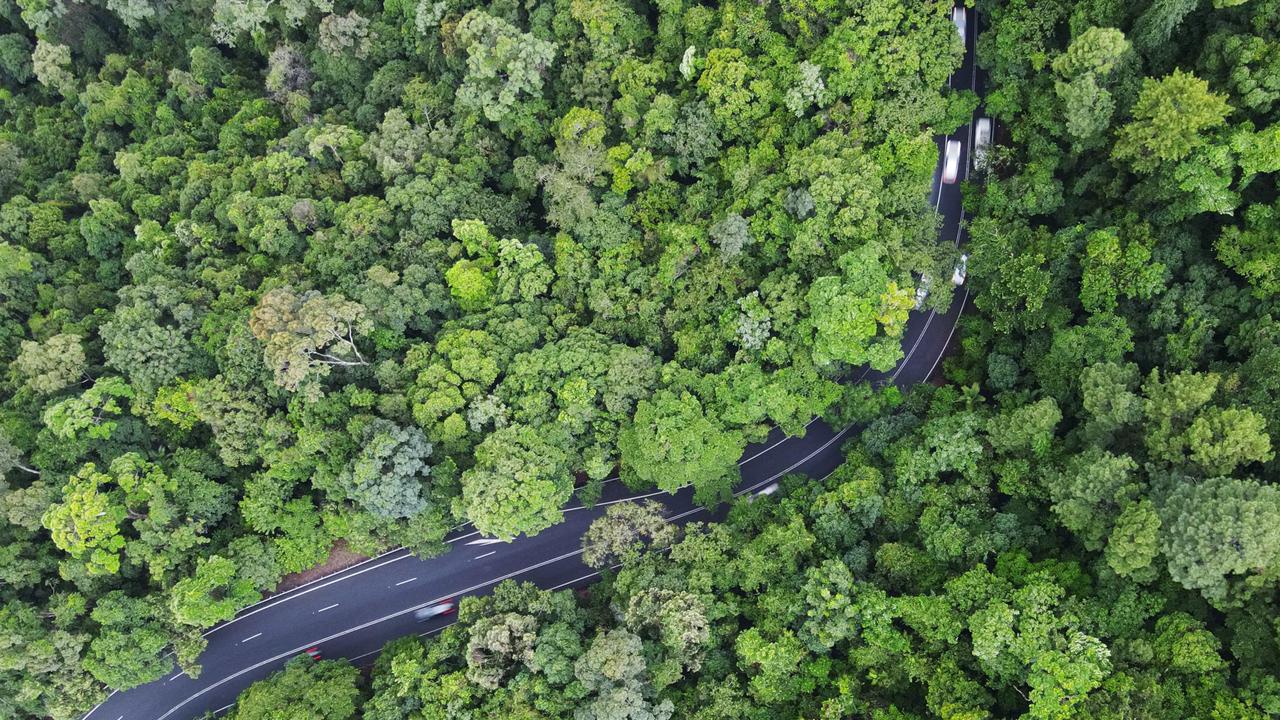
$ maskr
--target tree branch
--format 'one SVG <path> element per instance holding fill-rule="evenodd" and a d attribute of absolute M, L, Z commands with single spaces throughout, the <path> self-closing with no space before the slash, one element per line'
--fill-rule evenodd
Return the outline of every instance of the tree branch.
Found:
<path fill-rule="evenodd" d="M 344 360 L 336 356 L 318 351 L 311 351 L 310 357 L 314 361 L 326 364 L 341 366 L 365 366 L 369 364 L 362 358 L 357 361 Z"/>

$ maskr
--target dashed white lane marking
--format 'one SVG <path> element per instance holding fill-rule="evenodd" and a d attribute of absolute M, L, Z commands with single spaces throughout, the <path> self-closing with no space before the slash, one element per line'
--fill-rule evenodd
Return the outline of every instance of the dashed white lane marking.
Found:
<path fill-rule="evenodd" d="M 305 648 L 357 632 L 390 619 L 442 601 L 448 597 L 441 597 L 355 626 L 258 662 L 218 680 L 183 700 L 158 717 L 157 720 L 166 720 L 191 701 L 251 671 L 299 652 Z M 488 580 L 454 592 L 453 596 L 467 595 L 483 587 L 495 585 L 503 580 L 580 555 L 584 551 L 580 548 Z M 750 492 L 781 477 L 814 457 L 847 434 L 853 426 L 851 425 L 838 432 L 821 446 L 783 471 L 738 492 L 737 496 Z M 700 506 L 671 517 L 671 519 L 678 519 L 706 510 Z"/>
<path fill-rule="evenodd" d="M 184 673 L 180 672 L 169 678 L 169 681 L 172 681 L 183 675 L 183 674 Z"/>
<path fill-rule="evenodd" d="M 289 595 L 275 596 L 262 601 L 236 617 L 203 633 L 206 637 L 248 617 L 323 588 L 349 579 L 379 568 L 389 564 L 414 557 L 404 547 L 384 554 L 384 556 L 397 552 L 403 552 L 403 554 L 363 568 L 354 572 L 343 571 L 347 573 L 319 579 L 299 588 L 295 588 L 298 592 Z M 268 600 L 279 600 L 270 604 Z M 370 560 L 378 560 L 382 556 Z M 83 720 L 87 720 L 87 714 Z"/>
<path fill-rule="evenodd" d="M 352 575 L 361 574 L 367 570 L 361 570 L 360 572 L 354 573 L 351 575 L 342 576 L 331 580 L 327 582 L 320 586 L 320 587 L 344 580 L 352 576 Z M 167 717 L 172 714 L 175 710 L 188 702 L 195 697 L 207 691 L 202 691 L 185 700 L 176 707 L 167 712 L 163 717 Z M 227 625 L 231 624 L 237 620 L 241 619 L 245 616 L 241 616 L 236 618 L 224 624 L 217 627 L 213 628 L 205 633 L 206 635 L 210 634 L 215 631 L 221 629 Z M 456 542 L 459 540 L 463 539 L 479 533 L 473 532 L 458 538 L 450 539 L 445 542 Z M 235 673 L 237 674 L 225 679 L 215 684 L 220 685 L 225 682 L 244 672 L 247 672 L 247 668 L 245 671 L 241 671 L 241 673 Z M 285 598 L 267 598 L 262 601 L 264 604 L 271 600 L 283 600 L 292 599 L 292 597 Z M 971 75 L 971 86 L 976 87 L 976 70 Z M 739 463 L 740 465 L 745 464 L 746 460 L 754 459 L 760 455 L 765 453 L 761 452 Z M 398 549 L 389 551 L 383 555 L 389 555 L 396 552 L 403 550 L 403 547 Z M 440 630 L 433 630 L 420 634 L 424 636 L 426 635 L 433 634 Z M 765 449 L 765 451 L 772 448 L 778 444 L 781 444 L 786 438 Z M 387 562 L 393 562 L 396 560 L 402 559 L 409 556 L 408 554 L 399 557 Z M 214 712 L 220 712 L 232 706 L 233 705 L 228 705 Z M 841 437 L 848 428 L 844 429 L 846 430 L 840 432 L 836 437 Z M 965 287 L 964 292 L 965 299 L 967 299 L 968 291 Z M 120 715 L 116 720 L 123 720 L 124 715 Z M 562 559 L 567 556 L 562 556 L 561 558 L 554 558 L 552 561 Z M 952 326 L 951 333 L 953 334 L 955 330 L 955 325 Z M 460 529 L 461 527 L 465 527 L 465 523 L 457 528 L 454 528 L 454 530 Z M 810 424 L 817 421 L 816 417 L 810 421 Z M 383 563 L 374 566 L 375 568 L 380 566 L 388 563 Z M 308 592 L 312 589 L 319 589 L 317 588 L 310 588 L 302 594 Z M 546 563 L 540 563 L 533 567 L 537 567 Z M 382 556 L 377 557 L 379 558 L 374 558 L 370 560 L 376 560 L 381 558 Z M 826 444 L 822 447 L 824 448 L 831 443 L 829 442 Z M 260 666 L 266 663 L 259 663 L 256 667 Z M 617 480 L 615 478 L 610 478 L 609 481 Z M 578 553 L 570 553 L 568 556 L 571 556 Z M 752 488 L 748 489 L 749 490 L 759 486 L 758 484 Z M 691 513 L 682 513 L 681 516 L 685 515 Z M 324 608 L 329 609 L 336 606 L 330 606 L 330 608 Z M 935 361 L 935 368 L 937 364 L 937 361 Z M 530 568 L 526 568 L 525 570 L 532 569 Z M 697 510 L 692 511 L 697 513 Z M 967 174 L 967 167 L 966 169 L 966 176 Z M 585 577 L 592 577 L 589 575 Z M 93 713 L 91 710 L 89 714 Z M 518 572 L 524 572 L 523 571 L 516 571 Z M 111 693 L 114 695 L 116 692 Z M 87 718 L 89 715 L 84 716 Z M 808 457 L 812 457 L 812 453 L 811 455 Z M 374 569 L 373 567 L 368 569 Z M 599 573 L 593 573 L 594 575 Z M 584 578 L 578 578 L 581 579 L 586 579 Z M 252 613 L 246 613 L 249 614 L 254 614 Z M 371 652 L 367 654 L 372 654 Z M 363 655 L 359 657 L 364 657 Z M 279 659 L 278 657 L 274 659 Z M 949 336 L 950 339 L 950 333 Z M 365 561 L 368 562 L 370 561 Z M 358 629 L 360 628 L 355 628 Z M 282 657 L 284 656 L 279 656 Z"/>
<path fill-rule="evenodd" d="M 417 577 L 414 577 L 395 583 L 396 587 L 397 586 L 403 585 L 417 580 Z"/>
<path fill-rule="evenodd" d="M 252 640 L 262 635 L 264 633 L 260 632 L 253 635 L 243 639 L 241 642 L 247 642 Z"/>
<path fill-rule="evenodd" d="M 503 540 L 496 538 L 482 538 L 465 543 L 469 546 L 485 546 L 503 542 Z"/>
<path fill-rule="evenodd" d="M 377 564 L 370 568 L 360 570 L 356 572 L 329 578 L 321 578 L 294 589 L 303 591 L 294 595 L 292 591 L 287 591 L 264 599 L 247 607 L 242 609 L 242 614 L 224 623 L 218 625 L 202 633 L 206 637 L 250 615 L 255 614 L 256 610 L 248 612 L 243 612 L 261 605 L 263 609 L 293 599 L 298 596 L 319 588 L 335 583 L 376 568 L 391 562 L 412 556 L 406 552 L 406 553 L 384 563 Z M 384 557 L 399 552 L 404 552 L 406 549 L 402 547 L 389 550 L 381 555 L 364 561 L 356 566 L 357 567 L 380 560 Z M 742 465 L 766 453 L 766 452 L 787 439 L 785 436 L 782 440 L 767 447 L 752 456 L 739 461 L 738 465 Z M 972 90 L 976 91 L 976 64 L 971 65 L 970 76 L 970 86 Z M 447 539 L 446 543 L 452 543 L 478 533 L 473 532 L 459 538 Z M 463 523 L 450 529 L 450 532 L 454 532 L 467 526 L 470 523 Z M 104 703 L 100 703 L 84 716 L 85 720 Z M 970 141 L 972 147 L 973 130 L 971 121 L 969 137 Z M 970 52 L 970 44 L 967 39 L 966 44 L 966 55 Z M 818 420 L 820 418 L 816 417 L 811 419 L 807 427 Z M 607 479 L 606 483 L 618 480 L 617 476 Z M 313 587 L 307 587 L 323 581 L 323 584 Z M 953 83 L 950 76 L 947 81 L 949 86 Z M 114 696 L 118 691 L 113 690 L 110 696 Z M 975 23 L 977 17 L 977 13 L 975 9 L 974 14 Z M 953 335 L 955 328 L 954 324 L 951 331 Z M 965 294 L 967 298 L 968 292 L 966 287 Z M 968 169 L 966 166 L 966 178 L 968 174 Z M 936 360 L 934 366 L 936 368 L 937 362 Z M 122 716 L 116 720 L 122 720 Z M 865 370 L 862 377 L 866 375 Z M 976 44 L 976 39 L 973 44 Z"/>
<path fill-rule="evenodd" d="M 335 603 L 325 607 L 318 610 L 317 613 L 321 613 L 339 606 L 341 603 Z"/>
<path fill-rule="evenodd" d="M 495 550 L 476 557 L 475 560 L 482 559 L 488 557 L 497 553 L 497 551 Z"/>
<path fill-rule="evenodd" d="M 395 562 L 413 557 L 404 547 L 389 550 L 373 558 L 368 559 L 339 574 L 325 578 L 319 578 L 296 588 L 263 599 L 241 610 L 241 614 L 204 632 L 203 635 L 207 637 L 249 616 L 322 588 L 338 583 Z M 742 466 L 761 456 L 791 438 L 785 437 L 747 457 L 742 458 L 737 464 Z M 452 544 L 480 534 L 474 530 L 457 537 L 446 538 L 444 542 Z M 450 529 L 451 534 L 466 527 L 471 523 L 462 523 Z M 820 420 L 820 416 L 815 416 L 806 425 L 806 429 Z M 617 476 L 606 479 L 606 484 L 619 480 Z M 397 553 L 403 553 L 386 561 L 382 559 Z M 85 720 L 94 712 L 92 710 L 84 716 Z M 776 424 L 770 431 L 776 429 Z"/>
<path fill-rule="evenodd" d="M 247 673 L 269 664 L 298 653 L 308 648 L 360 631 L 377 624 L 445 600 L 450 596 L 444 596 L 366 622 L 308 643 L 260 661 L 216 681 L 183 700 L 155 719 L 166 720 L 193 700 Z M 486 586 L 495 585 L 503 580 L 580 555 L 583 551 L 579 549 L 556 556 L 454 592 L 451 596 L 466 595 Z"/>

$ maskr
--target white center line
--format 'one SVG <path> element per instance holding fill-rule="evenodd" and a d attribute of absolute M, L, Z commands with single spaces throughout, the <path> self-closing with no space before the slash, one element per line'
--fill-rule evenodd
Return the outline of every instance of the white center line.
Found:
<path fill-rule="evenodd" d="M 498 552 L 495 550 L 476 557 L 475 559 L 481 559 L 495 554 Z"/>
<path fill-rule="evenodd" d="M 414 577 L 395 583 L 396 586 L 399 586 L 417 580 L 417 579 L 418 578 Z"/>
<path fill-rule="evenodd" d="M 318 610 L 317 612 L 324 612 L 328 610 L 339 606 L 339 603 L 335 603 L 333 604 L 325 607 Z"/>
<path fill-rule="evenodd" d="M 247 642 L 258 637 L 264 633 L 260 632 L 253 635 L 243 639 L 242 642 Z"/>

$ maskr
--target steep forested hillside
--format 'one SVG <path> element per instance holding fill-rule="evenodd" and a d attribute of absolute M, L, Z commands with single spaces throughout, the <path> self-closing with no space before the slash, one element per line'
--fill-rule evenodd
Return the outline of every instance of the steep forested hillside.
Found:
<path fill-rule="evenodd" d="M 840 471 L 821 481 L 792 477 L 777 496 L 737 506 L 726 523 L 676 532 L 644 507 L 614 510 L 589 533 L 585 550 L 602 567 L 624 563 L 586 598 L 513 585 L 462 606 L 461 623 L 430 639 L 406 638 L 387 647 L 367 685 L 351 677 L 334 685 L 365 718 L 816 718 L 1257 719 L 1280 716 L 1280 489 L 1274 450 L 1280 422 L 1280 223 L 1280 4 L 1272 0 L 980 0 L 979 62 L 991 75 L 985 110 L 997 120 L 996 144 L 984 158 L 986 185 L 967 187 L 974 311 L 963 322 L 958 353 L 946 363 L 948 387 L 919 389 L 865 426 Z M 354 716 L 317 695 L 317 718 Z M 292 670 L 301 688 L 318 669 L 299 664 Z M 274 680 L 255 689 L 264 698 L 280 691 Z M 268 717 L 244 706 L 237 720 Z"/>
<path fill-rule="evenodd" d="M 957 251 L 939 243 L 927 196 L 937 157 L 933 137 L 967 121 L 977 98 L 946 89 L 964 51 L 945 2 L 788 3 L 584 0 L 476 3 L 462 1 L 0 0 L 0 567 L 0 716 L 74 718 L 108 692 L 198 667 L 203 631 L 275 587 L 281 576 L 322 563 L 336 539 L 368 554 L 398 544 L 431 554 L 449 527 L 464 521 L 501 538 L 554 525 L 575 488 L 588 501 L 616 467 L 633 487 L 695 487 L 705 503 L 726 497 L 743 446 L 777 424 L 792 434 L 840 399 L 845 369 L 893 366 L 919 275 L 949 276 Z M 939 282 L 928 303 L 946 308 L 950 287 Z"/>

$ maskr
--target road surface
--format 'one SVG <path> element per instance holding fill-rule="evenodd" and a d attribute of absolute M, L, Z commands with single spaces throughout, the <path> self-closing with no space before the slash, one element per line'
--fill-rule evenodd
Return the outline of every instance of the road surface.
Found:
<path fill-rule="evenodd" d="M 204 670 L 197 680 L 180 673 L 112 696 L 85 716 L 86 720 L 186 720 L 229 709 L 242 689 L 280 669 L 287 660 L 312 647 L 318 647 L 325 658 L 344 658 L 367 665 L 387 641 L 407 634 L 436 632 L 453 620 L 450 615 L 421 624 L 414 620 L 413 610 L 445 598 L 485 593 L 504 579 L 526 580 L 548 589 L 588 584 L 597 574 L 581 562 L 580 538 L 585 530 L 610 504 L 647 497 L 661 501 L 678 522 L 715 519 L 725 510 L 710 512 L 693 504 L 690 488 L 673 495 L 661 492 L 633 493 L 617 480 L 607 483 L 601 502 L 589 509 L 575 503 L 566 510 L 565 521 L 533 537 L 521 537 L 509 543 L 484 538 L 476 531 L 463 527 L 446 538 L 453 548 L 447 554 L 423 560 L 399 549 L 246 608 L 235 618 L 206 632 L 208 647 L 199 660 Z M 842 463 L 840 447 L 852 429 L 838 430 L 815 418 L 803 437 L 786 437 L 776 428 L 764 442 L 750 446 L 740 463 L 742 479 L 736 494 L 753 494 L 792 471 L 823 478 Z M 942 359 L 968 298 L 967 285 L 958 290 L 948 313 L 912 312 L 903 341 L 905 358 L 889 373 L 863 371 L 857 379 L 906 387 L 928 380 Z M 959 185 L 940 184 L 941 150 L 946 138 L 938 138 L 940 159 L 930 198 L 942 218 L 939 241 L 960 244 L 965 240 Z M 952 87 L 978 89 L 978 75 L 973 63 L 976 13 L 970 8 L 965 62 L 950 80 Z M 949 137 L 962 141 L 961 177 L 968 175 L 972 127 L 968 124 Z"/>

